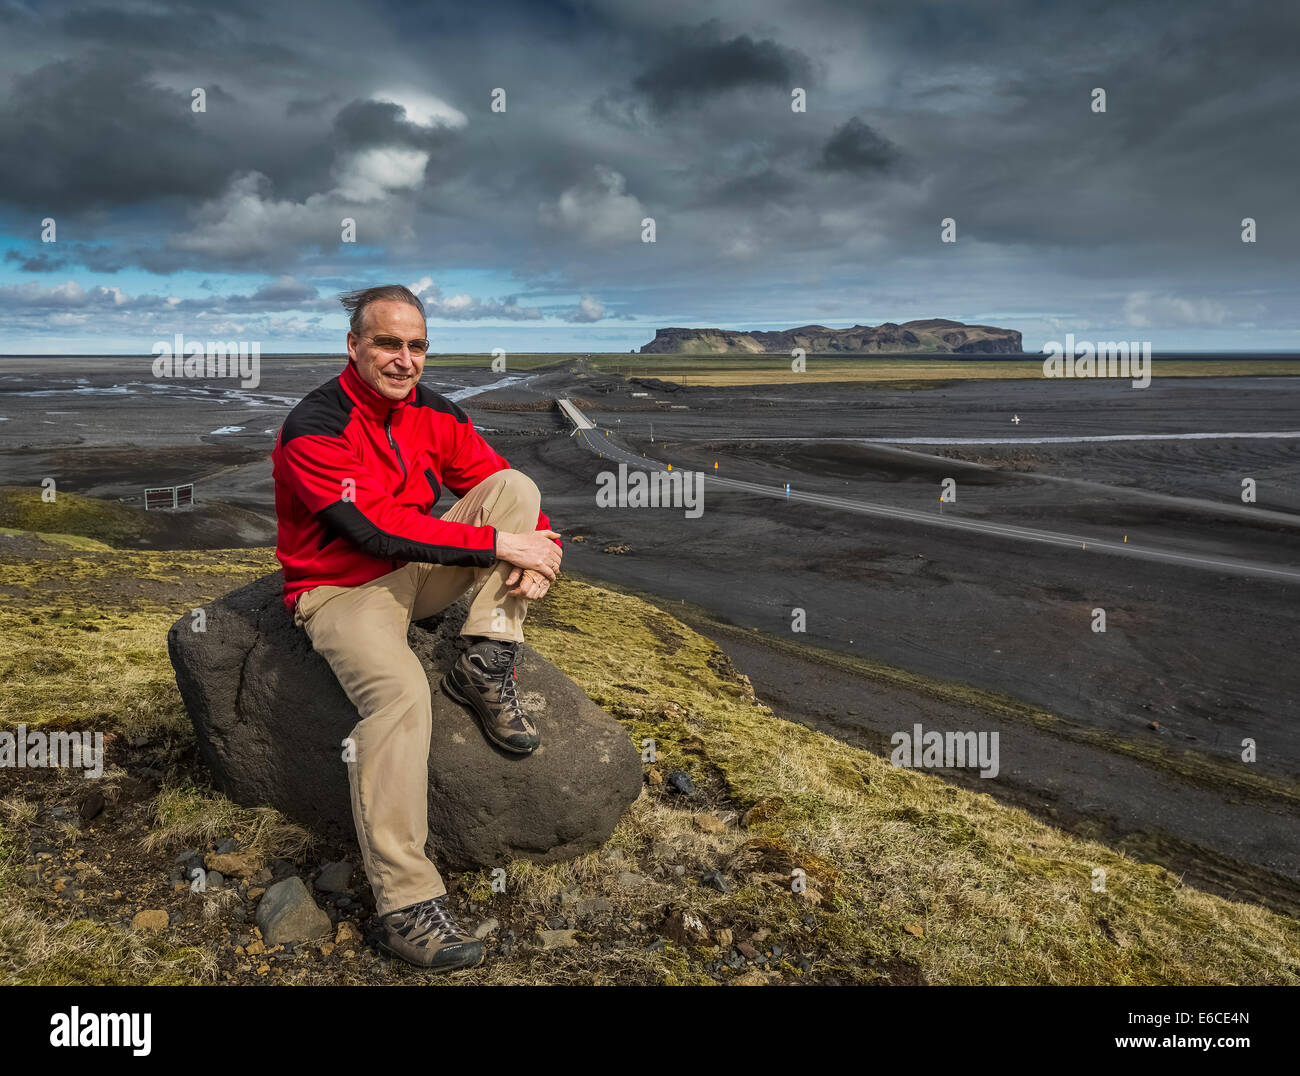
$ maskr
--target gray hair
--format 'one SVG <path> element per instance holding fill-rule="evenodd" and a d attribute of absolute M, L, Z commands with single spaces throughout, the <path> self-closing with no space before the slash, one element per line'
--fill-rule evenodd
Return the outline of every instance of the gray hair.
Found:
<path fill-rule="evenodd" d="M 425 310 L 419 298 L 404 285 L 384 285 L 353 291 L 340 296 L 340 301 L 350 318 L 350 330 L 360 336 L 365 308 L 372 303 L 380 301 L 394 301 L 403 302 L 417 309 L 424 318 Z"/>

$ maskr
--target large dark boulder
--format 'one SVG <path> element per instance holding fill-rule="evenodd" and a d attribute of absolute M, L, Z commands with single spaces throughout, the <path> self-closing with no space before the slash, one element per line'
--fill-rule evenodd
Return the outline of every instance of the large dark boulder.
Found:
<path fill-rule="evenodd" d="M 440 869 L 461 870 L 500 865 L 511 857 L 551 863 L 601 847 L 641 787 L 641 761 L 627 732 L 564 674 L 525 645 L 518 669 L 520 695 L 539 727 L 543 745 L 527 758 L 508 754 L 487 743 L 473 716 L 445 696 L 437 684 L 459 651 L 455 641 L 467 611 L 462 601 L 436 617 L 412 625 L 407 640 L 428 671 L 433 703 L 433 728 L 429 761 L 429 852 Z M 281 604 L 281 576 L 277 571 L 206 606 L 206 631 L 195 632 L 191 615 L 183 616 L 169 631 L 168 646 L 177 681 L 196 732 L 199 752 L 226 796 L 243 805 L 271 805 L 325 837 L 355 839 L 342 743 L 359 718 L 330 668 Z"/>

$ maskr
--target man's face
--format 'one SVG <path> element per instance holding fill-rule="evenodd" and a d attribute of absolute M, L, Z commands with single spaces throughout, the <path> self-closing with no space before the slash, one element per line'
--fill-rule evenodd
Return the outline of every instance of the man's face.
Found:
<path fill-rule="evenodd" d="M 376 337 L 391 337 L 404 341 L 427 338 L 425 320 L 414 306 L 398 301 L 379 301 L 370 304 L 363 310 L 363 327 L 360 335 L 349 331 L 347 338 L 349 358 L 355 365 L 358 375 L 379 394 L 395 402 L 405 398 L 421 377 L 426 355 L 414 355 L 406 345 L 396 351 L 378 346 L 373 342 Z"/>

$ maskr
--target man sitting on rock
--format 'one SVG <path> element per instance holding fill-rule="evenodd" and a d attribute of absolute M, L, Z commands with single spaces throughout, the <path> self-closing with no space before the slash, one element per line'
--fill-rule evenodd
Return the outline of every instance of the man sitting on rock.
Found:
<path fill-rule="evenodd" d="M 411 291 L 396 284 L 354 292 L 341 299 L 350 316 L 347 364 L 341 375 L 309 393 L 287 416 L 272 454 L 278 528 L 277 555 L 283 566 L 285 603 L 334 672 L 361 717 L 350 735 L 347 769 L 357 837 L 379 917 L 381 946 L 412 963 L 438 970 L 475 966 L 482 961 L 482 943 L 462 933 L 445 904 L 445 883 L 426 853 L 431 688 L 421 662 L 406 643 L 409 624 L 441 611 L 470 589 L 472 595 L 463 631 L 468 646 L 441 682 L 446 693 L 473 712 L 489 740 L 503 750 L 526 756 L 539 746 L 539 732 L 520 706 L 514 674 L 529 600 L 544 596 L 561 566 L 560 537 L 540 510 L 539 488 L 488 445 L 459 406 L 419 383 L 428 346 L 423 305 Z M 445 486 L 461 499 L 439 517 L 431 513 Z"/>

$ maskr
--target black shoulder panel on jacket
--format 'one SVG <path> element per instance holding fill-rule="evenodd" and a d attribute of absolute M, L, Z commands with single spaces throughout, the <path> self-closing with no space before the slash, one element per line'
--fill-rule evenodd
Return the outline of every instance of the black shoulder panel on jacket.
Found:
<path fill-rule="evenodd" d="M 469 421 L 468 415 L 454 402 L 430 388 L 417 384 L 415 397 L 411 400 L 410 405 L 428 407 L 438 411 L 452 415 L 458 422 L 465 423 Z"/>
<path fill-rule="evenodd" d="M 353 502 L 340 500 L 320 511 L 317 516 L 326 526 L 343 535 L 370 556 L 383 560 L 398 559 L 456 566 L 488 567 L 496 561 L 494 528 L 494 547 L 490 549 L 473 549 L 424 543 L 381 530 Z"/>
<path fill-rule="evenodd" d="M 342 387 L 337 378 L 309 392 L 291 411 L 282 428 L 281 446 L 298 436 L 313 435 L 335 437 L 341 436 L 348 423 L 355 404 Z"/>

